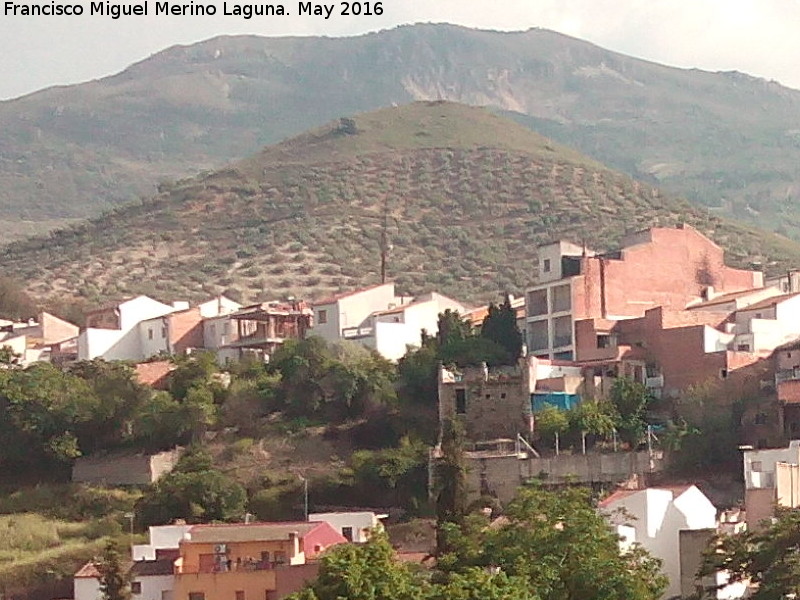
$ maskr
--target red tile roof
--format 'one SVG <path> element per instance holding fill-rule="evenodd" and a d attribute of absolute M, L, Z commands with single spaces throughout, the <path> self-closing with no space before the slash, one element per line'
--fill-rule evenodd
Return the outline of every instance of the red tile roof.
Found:
<path fill-rule="evenodd" d="M 75 573 L 74 578 L 99 578 L 101 575 L 93 561 L 90 561 L 85 564 Z"/>
<path fill-rule="evenodd" d="M 141 363 L 135 365 L 136 376 L 139 383 L 158 389 L 166 389 L 167 377 L 176 367 L 172 362 L 168 361 L 153 361 L 155 362 Z"/>

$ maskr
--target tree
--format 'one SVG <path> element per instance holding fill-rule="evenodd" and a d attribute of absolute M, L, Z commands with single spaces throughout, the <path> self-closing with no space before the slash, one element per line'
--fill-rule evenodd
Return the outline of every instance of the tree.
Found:
<path fill-rule="evenodd" d="M 392 548 L 383 534 L 375 534 L 365 546 L 343 545 L 332 548 L 323 558 L 318 579 L 305 590 L 289 598 L 297 600 L 657 600 L 666 588 L 666 579 L 659 571 L 660 563 L 638 548 L 621 554 L 617 537 L 592 504 L 589 490 L 573 488 L 553 492 L 535 488 L 523 489 L 509 506 L 504 521 L 490 525 L 485 515 L 471 515 L 459 524 L 447 522 L 442 529 L 449 539 L 449 552 L 438 556 L 436 570 L 427 577 L 394 559 Z"/>
<path fill-rule="evenodd" d="M 179 518 L 191 523 L 238 520 L 245 514 L 247 497 L 244 488 L 234 480 L 213 468 L 211 458 L 205 451 L 194 449 L 183 456 L 174 470 L 157 481 L 138 502 L 136 508 L 138 516 L 137 520 L 145 525 L 159 525 L 169 523 Z"/>
<path fill-rule="evenodd" d="M 621 440 L 634 447 L 640 443 L 647 427 L 645 419 L 647 407 L 652 400 L 652 396 L 644 384 L 636 382 L 626 377 L 622 377 L 615 380 L 610 391 L 610 399 L 617 412 L 617 427 L 619 431 Z"/>
<path fill-rule="evenodd" d="M 27 319 L 36 316 L 38 310 L 34 302 L 17 282 L 7 277 L 0 276 L 0 318 L 11 319 L 9 320 Z"/>
<path fill-rule="evenodd" d="M 522 353 L 522 335 L 517 326 L 516 317 L 516 312 L 511 305 L 510 298 L 507 294 L 504 301 L 499 307 L 492 303 L 488 306 L 488 312 L 481 329 L 481 337 L 495 342 L 507 352 L 509 364 L 516 364 L 517 359 Z"/>
<path fill-rule="evenodd" d="M 102 555 L 95 561 L 95 565 L 100 575 L 100 589 L 103 600 L 130 600 L 131 596 L 129 572 L 124 563 L 120 545 L 112 540 L 105 545 Z"/>
<path fill-rule="evenodd" d="M 782 600 L 800 595 L 800 511 L 792 509 L 781 509 L 777 514 L 777 518 L 761 530 L 755 530 L 736 535 L 722 535 L 714 539 L 705 554 L 705 559 L 700 571 L 700 576 L 709 576 L 721 571 L 728 572 L 730 583 L 749 581 L 756 586 L 756 592 L 751 596 L 752 600 Z"/>
<path fill-rule="evenodd" d="M 581 600 L 589 598 L 601 600 L 657 600 L 666 587 L 666 578 L 659 572 L 660 562 L 639 549 L 620 553 L 618 538 L 592 504 L 589 489 L 567 488 L 555 492 L 532 487 L 522 489 L 508 507 L 504 524 L 479 530 L 480 541 L 472 545 L 480 550 L 470 556 L 462 555 L 453 563 L 454 572 L 463 573 L 470 567 L 494 567 L 509 576 L 522 578 L 544 600 Z"/>
<path fill-rule="evenodd" d="M 344 544 L 334 547 L 323 556 L 317 580 L 304 591 L 290 596 L 289 600 L 422 600 L 426 597 L 427 586 L 424 581 L 413 573 L 406 564 L 395 561 L 394 552 L 385 534 L 375 532 L 365 545 Z"/>
<path fill-rule="evenodd" d="M 463 451 L 464 441 L 463 425 L 459 421 L 447 419 L 443 425 L 441 448 L 442 456 L 436 467 L 437 491 L 436 507 L 438 523 L 449 522 L 460 523 L 467 511 L 467 486 L 466 479 L 467 471 L 466 462 Z"/>
<path fill-rule="evenodd" d="M 438 315 L 436 340 L 439 346 L 442 347 L 457 341 L 466 339 L 472 335 L 469 325 L 458 312 L 447 308 L 444 312 Z"/>
<path fill-rule="evenodd" d="M 548 437 L 552 436 L 554 440 L 554 446 L 557 456 L 560 452 L 560 435 L 567 431 L 570 425 L 567 413 L 551 405 L 547 405 L 535 413 L 534 418 L 535 427 L 541 434 Z"/>

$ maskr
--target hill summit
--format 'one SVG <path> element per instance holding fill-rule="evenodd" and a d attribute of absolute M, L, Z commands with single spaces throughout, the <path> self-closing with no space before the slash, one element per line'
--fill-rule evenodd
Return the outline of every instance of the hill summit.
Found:
<path fill-rule="evenodd" d="M 413 101 L 446 100 L 504 111 L 527 126 L 619 170 L 725 214 L 800 235 L 797 167 L 800 156 L 800 92 L 738 73 L 710 73 L 695 69 L 676 69 L 618 54 L 578 39 L 542 29 L 514 32 L 481 31 L 447 24 L 419 24 L 349 38 L 225 36 L 161 51 L 116 75 L 78 85 L 55 87 L 0 104 L 0 234 L 6 239 L 37 229 L 50 228 L 56 220 L 83 218 L 154 193 L 157 183 L 217 168 L 258 151 L 262 147 L 342 116 Z"/>
<path fill-rule="evenodd" d="M 221 170 L 161 187 L 154 198 L 114 211 L 85 224 L 13 244 L 0 254 L 0 269 L 29 283 L 29 290 L 40 297 L 77 293 L 92 301 L 142 292 L 165 298 L 196 298 L 224 291 L 243 300 L 289 296 L 312 298 L 378 281 L 381 248 L 384 243 L 388 250 L 388 274 L 405 294 L 433 289 L 471 302 L 495 298 L 499 292 L 522 290 L 533 281 L 537 244 L 565 236 L 602 250 L 614 247 L 625 233 L 654 226 L 692 225 L 724 246 L 733 265 L 766 264 L 773 272 L 800 263 L 800 246 L 782 237 L 734 225 L 618 173 L 486 110 L 447 102 L 420 102 L 345 118 L 283 142 Z"/>

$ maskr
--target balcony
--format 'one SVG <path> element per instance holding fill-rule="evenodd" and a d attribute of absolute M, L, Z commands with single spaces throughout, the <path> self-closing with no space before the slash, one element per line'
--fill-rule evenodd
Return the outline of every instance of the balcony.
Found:
<path fill-rule="evenodd" d="M 345 339 L 356 339 L 374 336 L 374 327 L 351 327 L 342 329 L 341 333 L 341 337 Z"/>

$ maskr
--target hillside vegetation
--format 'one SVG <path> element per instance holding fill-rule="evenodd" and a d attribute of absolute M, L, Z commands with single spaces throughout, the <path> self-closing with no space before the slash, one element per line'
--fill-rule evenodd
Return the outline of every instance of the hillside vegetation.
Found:
<path fill-rule="evenodd" d="M 0 233 L 8 240 L 153 194 L 157 183 L 211 169 L 256 152 L 259 148 L 342 116 L 417 100 L 448 100 L 505 111 L 523 124 L 576 148 L 617 169 L 726 214 L 794 234 L 800 232 L 800 205 L 797 200 L 800 157 L 800 92 L 741 74 L 675 69 L 624 56 L 545 29 L 508 33 L 473 30 L 449 25 L 416 25 L 350 38 L 263 38 L 252 36 L 223 37 L 163 51 L 114 76 L 79 85 L 53 88 L 0 104 Z"/>
<path fill-rule="evenodd" d="M 167 185 L 153 199 L 115 211 L 91 222 L 9 246 L 0 255 L 0 269 L 24 282 L 37 297 L 78 293 L 91 301 L 146 292 L 162 298 L 198 298 L 223 291 L 244 299 L 292 295 L 309 298 L 378 281 L 382 232 L 390 243 L 388 274 L 406 294 L 432 289 L 474 302 L 497 297 L 497 292 L 522 290 L 533 281 L 537 244 L 564 236 L 600 249 L 613 248 L 626 232 L 654 226 L 672 226 L 685 221 L 712 237 L 727 250 L 729 263 L 745 267 L 755 262 L 774 273 L 800 263 L 800 246 L 784 238 L 736 225 L 663 194 L 482 109 L 432 101 L 391 108 L 338 121 L 278 145 L 220 171 Z"/>

